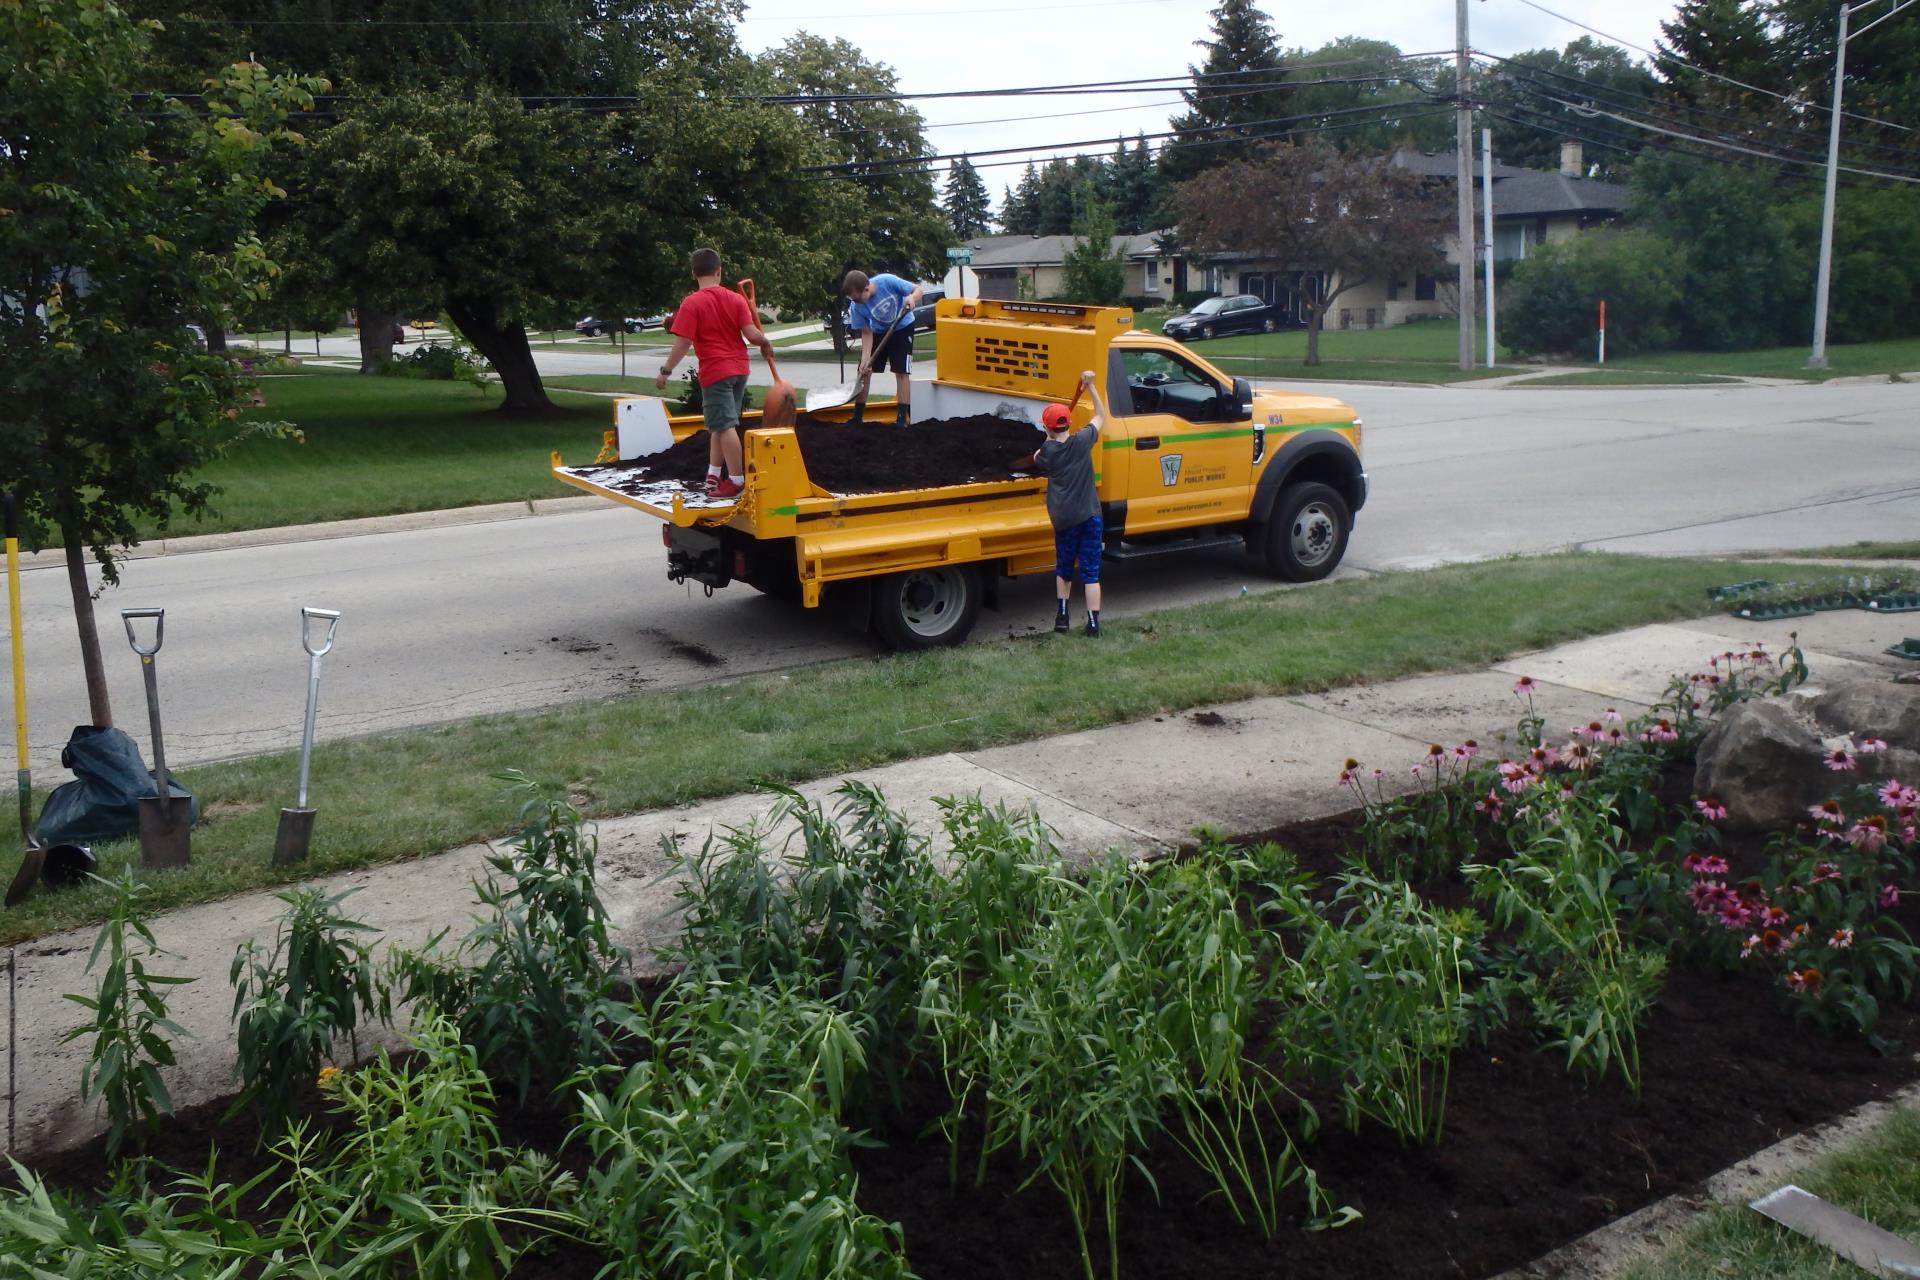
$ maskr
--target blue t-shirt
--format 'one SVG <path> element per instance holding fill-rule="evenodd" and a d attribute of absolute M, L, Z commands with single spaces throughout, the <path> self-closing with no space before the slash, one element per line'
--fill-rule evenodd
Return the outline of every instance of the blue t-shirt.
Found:
<path fill-rule="evenodd" d="M 912 316 L 905 304 L 914 287 L 911 283 L 891 274 L 883 273 L 870 278 L 875 291 L 869 302 L 853 302 L 850 311 L 849 329 L 855 333 L 871 329 L 877 343 L 898 325 L 897 333 L 911 333 L 913 325 Z"/>

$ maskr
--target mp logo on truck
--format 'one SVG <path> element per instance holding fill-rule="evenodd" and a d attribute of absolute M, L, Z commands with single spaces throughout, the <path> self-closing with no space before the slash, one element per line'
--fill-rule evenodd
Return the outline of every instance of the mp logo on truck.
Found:
<path fill-rule="evenodd" d="M 1174 487 L 1179 483 L 1183 454 L 1164 454 L 1160 460 L 1164 487 Z"/>

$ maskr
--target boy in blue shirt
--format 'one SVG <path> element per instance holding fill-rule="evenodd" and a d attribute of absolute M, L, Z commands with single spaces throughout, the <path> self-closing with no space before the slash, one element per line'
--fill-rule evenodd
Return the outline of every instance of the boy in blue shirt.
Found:
<path fill-rule="evenodd" d="M 1103 527 L 1091 456 L 1107 411 L 1090 370 L 1080 375 L 1095 411 L 1086 425 L 1071 433 L 1071 408 L 1054 402 L 1044 406 L 1041 422 L 1047 438 L 1035 453 L 1010 465 L 1013 471 L 1037 470 L 1049 477 L 1045 500 L 1055 533 L 1057 610 L 1053 630 L 1059 634 L 1069 630 L 1069 599 L 1075 578 L 1083 584 L 1087 609 L 1086 636 L 1099 637 L 1102 594 L 1100 579 Z"/>
<path fill-rule="evenodd" d="M 863 419 L 868 381 L 873 371 L 889 369 L 896 375 L 896 427 L 909 425 L 910 415 L 913 322 L 912 309 L 922 301 L 922 288 L 894 275 L 882 273 L 869 277 L 865 272 L 849 271 L 843 281 L 843 294 L 852 300 L 848 327 L 861 335 L 862 354 L 858 372 L 860 390 L 855 399 L 856 420 Z"/>

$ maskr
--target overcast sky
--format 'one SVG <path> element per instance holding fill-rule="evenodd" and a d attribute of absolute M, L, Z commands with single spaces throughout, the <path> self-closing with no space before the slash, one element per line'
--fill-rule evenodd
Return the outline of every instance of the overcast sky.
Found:
<path fill-rule="evenodd" d="M 892 66 L 903 92 L 920 93 L 1186 75 L 1202 54 L 1192 43 L 1208 34 L 1215 0 L 1009 0 L 750 0 L 739 36 L 748 52 L 761 52 L 802 30 L 855 43 L 868 59 Z M 1034 151 L 975 159 L 996 205 L 1002 188 L 1016 180 L 1027 155 L 1045 157 L 1050 144 L 1162 131 L 1177 102 L 1177 84 L 1162 91 L 1093 97 L 933 99 L 916 103 L 927 123 L 929 144 L 941 154 L 1019 147 Z M 1347 34 L 1389 40 L 1407 54 L 1453 49 L 1455 6 L 1447 0 L 1265 0 L 1282 47 L 1315 48 Z M 1469 0 L 1469 44 L 1498 56 L 1544 47 L 1558 48 L 1588 32 L 1521 0 Z M 1652 49 L 1675 0 L 1537 0 L 1544 8 L 1599 29 L 1623 45 Z"/>

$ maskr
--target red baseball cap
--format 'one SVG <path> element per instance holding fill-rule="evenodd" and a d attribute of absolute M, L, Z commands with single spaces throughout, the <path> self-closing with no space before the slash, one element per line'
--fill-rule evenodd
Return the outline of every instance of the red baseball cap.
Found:
<path fill-rule="evenodd" d="M 1042 409 L 1041 422 L 1045 430 L 1057 430 L 1067 427 L 1071 420 L 1071 413 L 1067 406 L 1051 402 Z"/>

